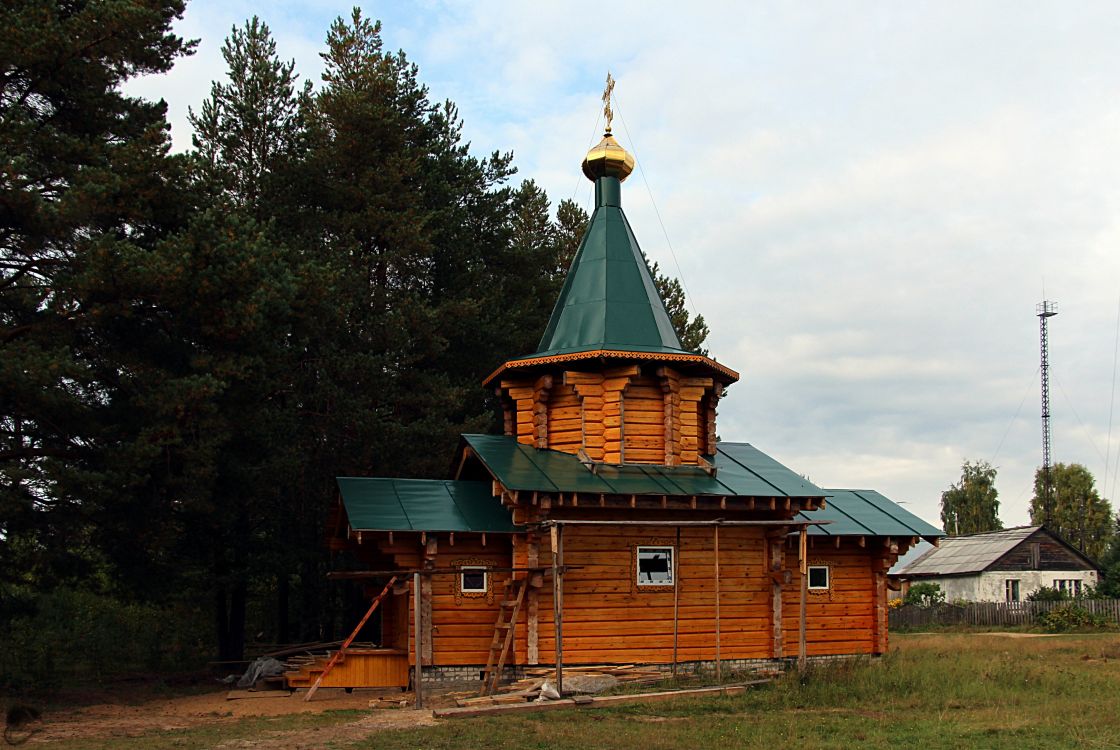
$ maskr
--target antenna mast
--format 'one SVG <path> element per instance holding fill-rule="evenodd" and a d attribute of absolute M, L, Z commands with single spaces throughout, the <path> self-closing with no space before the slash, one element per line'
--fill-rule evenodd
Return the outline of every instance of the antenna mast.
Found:
<path fill-rule="evenodd" d="M 1045 300 L 1036 305 L 1036 313 L 1040 321 L 1041 363 L 1041 410 L 1043 455 L 1042 476 L 1043 483 L 1042 508 L 1042 525 L 1050 525 L 1053 511 L 1053 488 L 1051 470 L 1051 431 L 1050 416 L 1048 342 L 1048 319 L 1057 314 L 1057 303 Z"/>

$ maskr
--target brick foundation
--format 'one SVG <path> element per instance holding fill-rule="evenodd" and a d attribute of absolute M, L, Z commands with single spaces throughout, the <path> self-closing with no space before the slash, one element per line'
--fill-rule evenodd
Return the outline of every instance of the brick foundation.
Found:
<path fill-rule="evenodd" d="M 450 688 L 455 685 L 477 688 L 485 665 L 451 666 L 430 665 L 423 667 L 423 684 Z M 721 671 L 727 673 L 772 670 L 785 671 L 796 668 L 798 659 L 794 656 L 781 659 L 760 658 L 756 659 L 726 659 L 721 661 Z M 677 673 L 687 675 L 714 675 L 716 664 L 715 660 L 705 661 L 679 662 L 676 667 Z M 501 682 L 506 683 L 524 678 L 526 668 L 538 669 L 549 667 L 543 665 L 520 666 L 505 666 Z M 844 655 L 807 656 L 807 663 L 818 664 L 862 658 L 867 655 L 850 654 Z M 643 664 L 643 668 L 658 670 L 668 677 L 673 671 L 673 664 Z"/>

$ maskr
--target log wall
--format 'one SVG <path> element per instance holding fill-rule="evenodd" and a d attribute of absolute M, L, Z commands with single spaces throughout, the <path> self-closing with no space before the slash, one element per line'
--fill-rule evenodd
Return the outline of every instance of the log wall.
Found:
<path fill-rule="evenodd" d="M 654 364 L 632 364 L 590 372 L 559 369 L 551 374 L 503 380 L 499 389 L 505 416 L 505 432 L 524 444 L 571 453 L 585 452 L 591 460 L 609 463 L 645 463 L 665 465 L 698 464 L 702 455 L 711 455 L 716 451 L 715 432 L 716 406 L 723 386 L 709 377 L 686 377 L 673 368 Z"/>
<path fill-rule="evenodd" d="M 829 567 L 830 585 L 828 591 L 808 591 L 806 602 L 806 651 L 809 656 L 833 654 L 856 654 L 875 653 L 875 600 L 871 553 L 854 542 L 849 542 L 839 549 L 818 547 L 808 550 L 808 565 L 813 566 L 823 565 Z M 792 571 L 791 581 L 783 586 L 783 654 L 788 657 L 799 656 L 799 635 L 801 575 L 796 560 L 797 550 L 787 550 L 788 563 Z"/>
<path fill-rule="evenodd" d="M 564 663 L 570 665 L 604 663 L 672 663 L 674 588 L 636 585 L 637 546 L 673 546 L 677 551 L 677 661 L 715 660 L 715 559 L 712 527 L 682 527 L 678 547 L 675 527 L 566 527 L 564 531 L 564 562 L 571 567 L 564 576 Z M 780 585 L 779 644 L 775 644 L 774 580 L 770 575 L 766 535 L 761 527 L 725 527 L 720 528 L 720 655 L 722 659 L 798 657 L 800 576 L 796 544 L 779 541 L 778 568 L 790 578 Z M 828 591 L 808 593 L 806 613 L 806 655 L 882 653 L 886 650 L 886 611 L 878 612 L 875 567 L 887 564 L 881 553 L 848 539 L 838 548 L 822 544 L 808 551 L 808 565 L 829 565 L 830 585 Z M 487 595 L 469 595 L 458 591 L 458 575 L 431 575 L 430 656 L 425 663 L 451 666 L 485 664 L 508 573 L 489 574 Z M 538 540 L 500 538 L 483 547 L 477 536 L 458 540 L 453 548 L 443 536 L 427 564 L 439 568 L 484 564 L 496 567 L 528 567 L 534 558 L 547 567 L 552 555 L 546 534 Z M 511 663 L 553 665 L 555 649 L 551 579 L 546 575 L 542 588 L 530 589 L 518 620 Z M 411 658 L 411 586 L 388 600 L 384 615 L 386 646 L 408 649 Z M 423 567 L 427 550 L 412 538 L 396 542 L 395 562 L 403 568 Z M 536 638 L 530 639 L 530 620 L 537 619 Z"/>

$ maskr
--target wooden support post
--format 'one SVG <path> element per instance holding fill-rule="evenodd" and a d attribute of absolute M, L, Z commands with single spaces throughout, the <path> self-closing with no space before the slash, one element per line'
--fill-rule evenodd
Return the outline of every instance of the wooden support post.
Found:
<path fill-rule="evenodd" d="M 806 664 L 807 656 L 806 630 L 807 608 L 807 572 L 808 568 L 807 553 L 807 528 L 802 526 L 800 530 L 799 541 L 800 596 L 799 603 L 799 636 L 798 667 L 803 670 Z"/>
<path fill-rule="evenodd" d="M 421 642 L 422 664 L 429 665 L 433 664 L 433 647 L 432 636 L 433 614 L 432 610 L 433 602 L 432 590 L 433 580 L 431 573 L 426 573 L 421 576 L 421 599 L 423 627 L 421 631 Z M 433 570 L 436 566 L 437 548 L 438 544 L 436 535 L 429 536 L 425 543 L 423 566 L 426 570 Z"/>
<path fill-rule="evenodd" d="M 716 670 L 717 683 L 722 682 L 721 663 L 720 598 L 720 571 L 719 548 L 719 525 L 713 527 L 714 557 L 714 582 L 715 638 Z"/>
<path fill-rule="evenodd" d="M 555 657 L 555 675 L 557 692 L 562 695 L 563 677 L 563 640 L 562 636 L 563 592 L 563 576 L 562 572 L 563 558 L 562 554 L 563 534 L 563 527 L 559 525 L 553 525 L 550 530 L 551 537 L 553 593 Z"/>
<path fill-rule="evenodd" d="M 872 652 L 876 654 L 886 653 L 888 647 L 887 624 L 888 615 L 886 569 L 889 567 L 882 558 L 876 555 L 872 558 L 873 572 L 873 615 L 874 619 L 873 628 L 874 642 Z"/>
<path fill-rule="evenodd" d="M 414 704 L 415 708 L 423 708 L 422 677 L 422 657 L 421 634 L 423 629 L 422 625 L 421 586 L 421 577 L 419 573 L 413 573 L 413 601 L 414 608 L 413 617 L 414 621 L 413 636 L 414 664 L 414 686 L 415 699 Z"/>
<path fill-rule="evenodd" d="M 769 571 L 771 575 L 771 622 L 772 626 L 771 639 L 771 656 L 777 660 L 783 657 L 782 608 L 782 577 L 784 562 L 784 533 L 772 533 L 767 542 L 768 552 Z"/>
<path fill-rule="evenodd" d="M 539 586 L 534 585 L 533 577 L 540 576 L 540 572 L 532 572 L 527 575 L 527 602 L 528 606 L 527 619 L 527 664 L 534 665 L 539 664 Z M 527 537 L 527 567 L 534 568 L 539 566 L 539 551 L 540 547 L 539 538 L 536 533 L 529 533 Z"/>
<path fill-rule="evenodd" d="M 673 657 L 672 674 L 675 678 L 677 673 L 678 657 L 679 623 L 679 557 L 681 553 L 681 530 L 679 525 L 676 529 L 676 542 L 673 557 Z"/>

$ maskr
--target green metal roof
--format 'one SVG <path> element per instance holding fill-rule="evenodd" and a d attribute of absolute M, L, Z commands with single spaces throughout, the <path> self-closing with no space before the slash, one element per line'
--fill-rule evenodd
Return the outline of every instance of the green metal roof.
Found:
<path fill-rule="evenodd" d="M 823 536 L 889 536 L 900 537 L 917 536 L 927 538 L 944 536 L 944 532 L 929 524 L 879 493 L 872 490 L 827 489 L 823 491 L 829 496 L 825 509 L 799 514 L 801 519 L 811 521 L 828 520 L 830 524 L 809 527 L 808 534 Z"/>
<path fill-rule="evenodd" d="M 584 351 L 609 350 L 679 353 L 683 350 L 636 239 L 620 205 L 620 183 L 615 177 L 601 177 L 596 182 L 596 207 L 572 264 L 535 357 Z"/>
<path fill-rule="evenodd" d="M 643 464 L 600 465 L 593 474 L 572 454 L 524 445 L 511 436 L 479 435 L 463 435 L 463 440 L 471 447 L 490 473 L 509 490 L 548 492 L 584 492 L 588 493 L 768 497 L 823 497 L 829 494 L 747 443 L 719 443 L 718 454 L 710 459 L 717 469 L 714 477 L 698 467 L 688 466 L 669 467 Z"/>
<path fill-rule="evenodd" d="M 490 483 L 475 481 L 339 477 L 337 479 L 350 527 L 355 530 L 400 531 L 459 531 L 505 533 L 520 530 L 512 522 L 509 512 L 492 496 Z"/>

